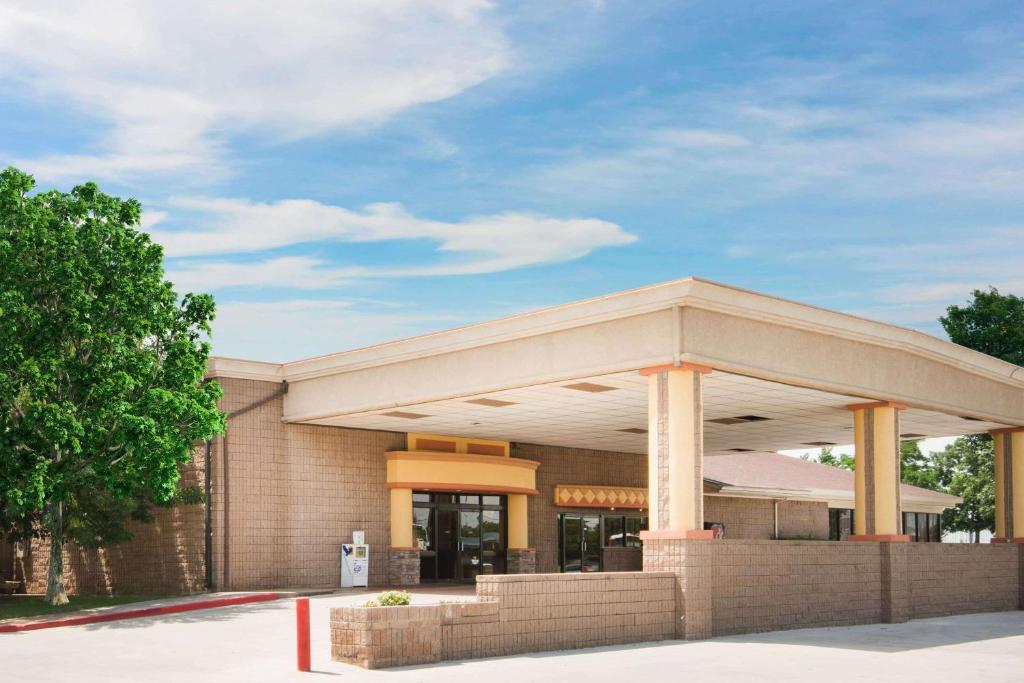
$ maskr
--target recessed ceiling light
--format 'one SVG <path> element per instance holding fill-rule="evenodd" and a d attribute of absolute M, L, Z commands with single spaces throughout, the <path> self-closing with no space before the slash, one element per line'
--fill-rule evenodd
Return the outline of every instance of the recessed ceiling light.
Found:
<path fill-rule="evenodd" d="M 616 390 L 619 388 L 617 387 L 610 386 L 587 382 L 582 382 L 561 386 L 564 388 L 593 393 L 598 393 Z"/>
<path fill-rule="evenodd" d="M 814 442 L 803 442 L 802 446 L 803 445 L 812 446 L 832 446 L 837 444 L 834 442 L 816 441 Z"/>
<path fill-rule="evenodd" d="M 766 417 L 755 415 L 743 415 L 739 416 L 719 418 L 707 420 L 709 422 L 726 425 L 731 425 L 749 422 L 753 422 L 766 421 L 772 419 Z"/>
<path fill-rule="evenodd" d="M 385 416 L 408 419 L 419 419 L 429 417 L 429 415 L 411 412 L 399 411 L 392 411 L 381 414 Z"/>
<path fill-rule="evenodd" d="M 631 428 L 618 429 L 617 431 L 626 433 L 637 434 L 644 434 L 649 433 L 647 429 L 631 427 Z"/>
<path fill-rule="evenodd" d="M 467 403 L 491 407 L 501 407 L 518 404 L 515 402 L 495 399 L 485 398 L 481 398 L 477 399 L 473 399 L 465 401 Z"/>

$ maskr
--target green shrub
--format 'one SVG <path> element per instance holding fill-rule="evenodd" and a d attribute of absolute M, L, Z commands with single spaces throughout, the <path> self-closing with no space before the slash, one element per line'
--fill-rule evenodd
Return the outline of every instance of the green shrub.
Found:
<path fill-rule="evenodd" d="M 384 607 L 395 606 L 403 606 L 411 604 L 411 597 L 409 593 L 404 591 L 386 591 L 378 596 L 379 605 Z"/>

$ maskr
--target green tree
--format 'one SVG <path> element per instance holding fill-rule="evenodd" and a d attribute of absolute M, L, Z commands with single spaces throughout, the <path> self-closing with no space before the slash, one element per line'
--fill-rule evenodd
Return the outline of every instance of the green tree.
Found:
<path fill-rule="evenodd" d="M 934 460 L 934 456 L 923 453 L 917 441 L 910 440 L 901 442 L 901 479 L 903 483 L 929 489 L 936 490 L 942 487 L 939 481 Z"/>
<path fill-rule="evenodd" d="M 834 454 L 832 447 L 826 446 L 821 448 L 820 452 L 817 457 L 817 462 L 822 464 L 849 470 L 854 470 L 855 466 L 855 456 L 851 454 Z"/>
<path fill-rule="evenodd" d="M 1024 298 L 1009 294 L 1003 295 L 993 286 L 988 291 L 974 290 L 969 304 L 965 306 L 949 306 L 945 317 L 939 319 L 951 341 L 961 345 L 1017 365 L 1024 365 Z"/>
<path fill-rule="evenodd" d="M 90 548 L 127 540 L 129 519 L 146 519 L 151 505 L 174 500 L 181 465 L 190 459 L 195 443 L 224 430 L 224 417 L 216 408 L 220 387 L 203 381 L 210 346 L 206 341 L 215 306 L 210 295 L 178 295 L 163 278 L 162 249 L 137 229 L 142 211 L 138 202 L 104 195 L 92 182 L 67 192 L 51 191 L 33 194 L 34 179 L 14 167 L 0 172 L 0 522 L 8 538 L 38 537 L 51 539 L 46 601 L 54 605 L 67 603 L 63 572 L 63 548 L 68 540 Z"/>
<path fill-rule="evenodd" d="M 964 306 L 948 306 L 947 315 L 938 319 L 953 342 L 1017 365 L 1024 365 L 1024 298 L 1009 294 L 1002 294 L 993 286 L 987 291 L 973 290 L 971 302 Z M 947 510 L 943 519 L 947 529 L 973 532 L 976 543 L 982 530 L 994 528 L 994 500 L 993 447 L 991 438 L 985 434 L 960 438 L 938 455 L 941 483 L 951 492 L 964 498 L 964 502 L 954 510 Z"/>
<path fill-rule="evenodd" d="M 972 534 L 974 542 L 979 542 L 981 531 L 994 528 L 994 473 L 992 464 L 994 458 L 992 438 L 987 435 L 970 435 L 957 439 L 940 452 L 932 454 L 937 482 L 943 490 L 963 498 L 965 502 L 943 513 L 943 528 L 953 531 L 966 531 Z"/>

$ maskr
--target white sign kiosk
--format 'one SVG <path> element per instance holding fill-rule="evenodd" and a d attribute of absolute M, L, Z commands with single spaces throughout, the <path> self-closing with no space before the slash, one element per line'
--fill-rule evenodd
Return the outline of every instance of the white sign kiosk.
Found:
<path fill-rule="evenodd" d="M 341 544 L 341 587 L 367 587 L 368 583 L 369 546 L 364 543 L 365 536 L 363 531 L 354 531 L 352 544 Z"/>

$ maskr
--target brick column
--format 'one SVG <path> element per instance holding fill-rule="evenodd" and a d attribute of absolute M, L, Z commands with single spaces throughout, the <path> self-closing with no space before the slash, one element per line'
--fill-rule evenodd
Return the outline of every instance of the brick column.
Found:
<path fill-rule="evenodd" d="M 702 376 L 710 372 L 710 368 L 684 363 L 677 366 L 661 366 L 640 370 L 648 379 L 648 484 L 649 530 L 641 532 L 643 543 L 643 571 L 669 571 L 676 575 L 676 637 L 689 640 L 708 638 L 712 635 L 710 542 L 714 537 L 713 532 L 703 530 L 703 427 Z"/>
<path fill-rule="evenodd" d="M 855 534 L 850 536 L 850 541 L 908 542 L 910 537 L 903 534 L 900 486 L 899 410 L 906 409 L 904 405 L 892 402 L 873 402 L 846 406 L 853 412 L 856 459 L 855 466 Z"/>
<path fill-rule="evenodd" d="M 901 543 L 880 543 L 881 575 L 881 622 L 886 623 L 900 623 L 908 621 L 912 614 L 909 565 L 909 544 Z"/>
<path fill-rule="evenodd" d="M 691 538 L 704 539 L 713 538 L 713 532 L 703 530 L 703 440 L 702 375 L 710 372 L 711 368 L 685 363 L 678 366 L 660 366 L 642 369 L 640 373 L 648 378 L 648 468 L 649 530 L 643 538 Z"/>
<path fill-rule="evenodd" d="M 1024 543 L 1024 428 L 1011 428 L 991 431 L 994 444 L 995 525 L 996 532 L 992 542 L 1011 542 Z"/>
<path fill-rule="evenodd" d="M 712 637 L 712 586 L 714 569 L 711 554 L 715 545 L 704 540 L 690 539 L 655 538 L 643 541 L 643 572 L 672 572 L 676 577 L 675 601 L 676 605 L 676 619 L 675 634 L 677 638 L 688 640 L 706 639 Z"/>

